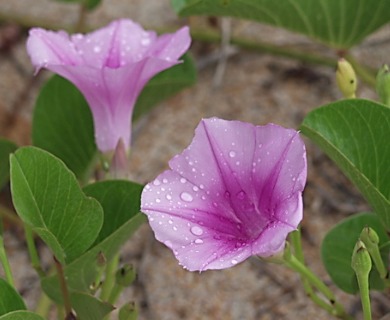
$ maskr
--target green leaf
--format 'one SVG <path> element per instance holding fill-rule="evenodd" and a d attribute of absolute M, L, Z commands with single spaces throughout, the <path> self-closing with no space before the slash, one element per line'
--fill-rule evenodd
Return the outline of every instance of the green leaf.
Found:
<path fill-rule="evenodd" d="M 0 316 L 0 320 L 45 320 L 45 319 L 38 315 L 34 313 L 27 311 L 13 311 L 13 312 L 5 314 L 6 315 Z"/>
<path fill-rule="evenodd" d="M 34 111 L 32 127 L 32 139 L 34 145 L 48 151 L 65 162 L 69 169 L 73 171 L 80 180 L 86 180 L 89 176 L 93 163 L 96 158 L 97 150 L 95 143 L 92 115 L 87 103 L 83 96 L 75 86 L 68 81 L 56 75 L 48 81 L 42 89 L 38 97 Z"/>
<path fill-rule="evenodd" d="M 358 292 L 358 288 L 355 274 L 351 266 L 351 259 L 353 250 L 363 228 L 368 226 L 374 229 L 377 233 L 380 239 L 380 246 L 385 244 L 389 241 L 386 233 L 377 216 L 371 213 L 363 213 L 347 218 L 338 224 L 329 231 L 323 241 L 321 252 L 323 262 L 328 273 L 336 285 L 345 292 L 352 294 Z M 384 290 L 384 284 L 375 268 L 370 273 L 370 289 Z M 384 246 L 381 251 L 382 256 L 385 262 L 390 250 L 389 246 Z"/>
<path fill-rule="evenodd" d="M 138 213 L 103 241 L 88 251 L 82 256 L 70 264 L 65 269 L 65 274 L 68 280 L 68 285 L 71 290 L 76 290 L 84 292 L 88 292 L 98 273 L 97 260 L 98 255 L 101 253 L 106 257 L 107 261 L 112 260 L 114 256 L 119 250 L 121 246 L 125 243 L 138 228 L 143 223 L 146 221 L 146 217 L 142 213 Z M 48 296 L 55 301 L 61 303 L 62 299 L 58 283 L 57 277 L 53 276 L 42 279 L 42 287 Z"/>
<path fill-rule="evenodd" d="M 55 1 L 61 2 L 74 3 L 78 3 L 82 5 L 83 5 L 90 10 L 91 10 L 98 6 L 101 2 L 101 0 L 57 0 Z"/>
<path fill-rule="evenodd" d="M 104 211 L 104 222 L 99 234 L 95 241 L 95 245 L 101 242 L 138 213 L 140 209 L 140 199 L 143 186 L 133 182 L 123 180 L 111 180 L 109 181 L 103 181 L 88 185 L 83 189 L 85 194 L 98 200 L 102 206 Z"/>
<path fill-rule="evenodd" d="M 23 147 L 11 156 L 11 189 L 13 201 L 18 214 L 24 222 L 32 226 L 33 230 L 45 241 L 62 264 L 69 263 L 87 250 L 95 240 L 101 228 L 103 221 L 103 211 L 99 203 L 94 199 L 86 197 L 80 188 L 74 175 L 61 161 L 47 152 L 34 147 Z"/>
<path fill-rule="evenodd" d="M 18 310 L 24 310 L 27 308 L 26 307 L 23 300 L 17 291 L 7 282 L 4 279 L 0 278 L 0 316 L 1 316 L 10 312 Z"/>
<path fill-rule="evenodd" d="M 131 236 L 140 225 L 146 221 L 146 217 L 140 212 L 140 195 L 142 190 L 142 186 L 128 181 L 118 181 L 109 181 L 99 182 L 85 188 L 85 192 L 99 200 L 104 209 L 105 219 L 105 223 L 99 236 L 101 242 L 97 244 L 80 257 L 65 267 L 65 274 L 68 280 L 69 289 L 84 292 L 88 292 L 98 273 L 97 258 L 99 254 L 103 254 L 105 258 L 109 261 L 116 255 L 120 248 Z M 57 280 L 57 277 L 48 277 L 42 280 L 42 286 L 49 297 L 58 302 L 62 300 Z"/>
<path fill-rule="evenodd" d="M 390 108 L 372 101 L 356 99 L 339 101 L 314 110 L 306 116 L 301 127 L 302 132 L 323 149 L 360 190 L 378 215 L 387 230 L 390 231 L 390 168 L 389 164 L 390 154 Z"/>
<path fill-rule="evenodd" d="M 141 93 L 137 100 L 133 116 L 133 121 L 137 120 L 144 114 L 150 111 L 155 106 L 162 101 L 174 95 L 183 89 L 196 83 L 196 68 L 192 59 L 187 53 L 182 58 L 183 62 L 158 74 L 150 80 Z"/>
<path fill-rule="evenodd" d="M 10 170 L 9 161 L 9 155 L 17 149 L 17 147 L 13 142 L 3 139 L 0 138 L 0 191 L 4 185 L 8 182 L 9 178 L 9 168 Z"/>
<path fill-rule="evenodd" d="M 339 49 L 346 49 L 360 42 L 368 35 L 386 23 L 390 22 L 390 0 L 279 0 L 275 1 L 261 0 L 172 0 L 173 7 L 181 16 L 198 15 L 206 15 L 229 16 L 261 22 L 304 34 Z"/>
<path fill-rule="evenodd" d="M 96 298 L 91 295 L 79 292 L 73 292 L 71 295 L 71 302 L 72 306 L 76 312 L 78 320 L 99 320 L 103 319 L 109 313 L 115 309 L 111 304 L 103 302 Z"/>

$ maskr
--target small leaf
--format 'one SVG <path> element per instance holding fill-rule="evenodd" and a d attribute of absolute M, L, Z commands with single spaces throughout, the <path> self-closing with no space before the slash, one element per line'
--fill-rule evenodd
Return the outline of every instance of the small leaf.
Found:
<path fill-rule="evenodd" d="M 86 197 L 80 188 L 74 175 L 61 161 L 47 152 L 34 147 L 23 147 L 11 156 L 11 189 L 13 201 L 18 214 L 24 222 L 32 226 L 33 230 L 47 243 L 59 261 L 63 264 L 70 262 L 79 256 L 89 248 L 95 240 L 101 228 L 103 221 L 103 212 L 99 203 L 94 199 Z"/>
<path fill-rule="evenodd" d="M 172 0 L 173 7 L 181 16 L 198 15 L 206 15 L 229 16 L 261 22 L 280 27 L 309 36 L 336 48 L 348 48 L 360 42 L 367 36 L 390 20 L 389 0 L 285 0 L 272 1 L 268 0 L 232 0 L 228 1 L 218 0 L 211 1 L 207 0 Z"/>
<path fill-rule="evenodd" d="M 68 280 L 68 285 L 70 289 L 82 292 L 88 292 L 98 273 L 97 259 L 99 255 L 103 255 L 109 262 L 119 250 L 122 245 L 126 242 L 140 225 L 146 221 L 146 217 L 140 212 L 140 197 L 142 190 L 142 186 L 138 184 L 127 181 L 115 180 L 117 181 L 105 181 L 96 183 L 85 188 L 85 192 L 94 197 L 100 202 L 104 209 L 105 221 L 101 232 L 98 237 L 101 241 L 80 257 L 65 267 L 65 274 Z M 58 302 L 62 299 L 57 280 L 57 277 L 48 277 L 42 280 L 42 286 L 49 297 Z"/>
<path fill-rule="evenodd" d="M 386 233 L 377 216 L 371 213 L 362 213 L 348 218 L 342 221 L 329 231 L 323 241 L 321 252 L 323 262 L 328 273 L 336 285 L 345 292 L 352 294 L 356 293 L 358 290 L 355 273 L 351 266 L 351 259 L 354 247 L 364 227 L 368 226 L 374 229 L 377 233 L 380 239 L 380 245 L 386 244 L 388 240 Z M 370 273 L 370 289 L 383 290 L 384 284 L 375 268 Z M 390 249 L 388 246 L 383 246 L 381 252 L 384 259 L 388 256 Z"/>
<path fill-rule="evenodd" d="M 71 302 L 72 306 L 76 312 L 78 320 L 99 320 L 104 319 L 105 316 L 115 309 L 111 304 L 103 302 L 96 298 L 91 295 L 79 292 L 71 292 Z"/>
<path fill-rule="evenodd" d="M 27 308 L 26 307 L 23 300 L 17 291 L 7 282 L 4 279 L 0 278 L 0 316 L 1 316 L 10 312 L 18 310 L 24 310 Z"/>
<path fill-rule="evenodd" d="M 192 59 L 187 53 L 182 58 L 183 62 L 158 74 L 150 80 L 141 93 L 137 100 L 133 116 L 133 121 L 138 120 L 142 115 L 147 113 L 155 106 L 162 101 L 172 96 L 185 88 L 195 84 L 196 80 L 196 68 Z"/>
<path fill-rule="evenodd" d="M 13 142 L 3 139 L 0 138 L 0 190 L 2 189 L 4 185 L 8 182 L 9 178 L 9 168 L 10 170 L 9 161 L 9 155 L 17 149 L 17 147 Z"/>
<path fill-rule="evenodd" d="M 45 319 L 38 315 L 34 313 L 27 311 L 13 311 L 13 312 L 5 314 L 6 315 L 0 316 L 0 320 L 45 320 Z"/>
<path fill-rule="evenodd" d="M 390 108 L 372 101 L 356 99 L 338 101 L 314 110 L 306 116 L 301 127 L 301 131 L 323 149 L 360 190 L 381 220 L 386 229 L 390 232 L 390 168 L 389 164 L 390 154 L 390 146 L 389 142 L 390 132 Z"/>
<path fill-rule="evenodd" d="M 48 81 L 42 89 L 38 97 L 34 111 L 32 129 L 32 139 L 34 145 L 48 151 L 65 162 L 69 169 L 81 180 L 86 180 L 89 176 L 93 164 L 96 158 L 97 150 L 95 143 L 92 115 L 87 103 L 83 96 L 75 86 L 68 81 L 56 75 Z"/>

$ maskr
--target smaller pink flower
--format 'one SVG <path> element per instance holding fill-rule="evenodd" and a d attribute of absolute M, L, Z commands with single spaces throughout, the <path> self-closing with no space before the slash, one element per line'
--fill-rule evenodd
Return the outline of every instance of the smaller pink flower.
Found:
<path fill-rule="evenodd" d="M 37 71 L 41 68 L 46 68 L 58 74 L 72 82 L 84 95 L 91 109 L 94 121 L 96 142 L 100 152 L 113 151 L 121 138 L 128 149 L 131 139 L 131 118 L 136 99 L 145 85 L 154 75 L 179 63 L 178 59 L 188 50 L 191 41 L 188 27 L 184 27 L 175 33 L 157 36 L 155 32 L 143 30 L 141 26 L 127 19 L 121 19 L 113 22 L 107 26 L 85 35 L 77 34 L 69 36 L 65 31 L 54 32 L 38 28 L 31 28 L 27 42 L 27 50 Z"/>
<path fill-rule="evenodd" d="M 272 124 L 259 126 L 237 121 L 228 121 L 212 118 L 201 121 L 196 130 L 194 140 L 183 152 L 172 159 L 169 163 L 171 169 L 164 172 L 144 188 L 141 200 L 141 210 L 147 214 L 149 221 L 157 239 L 173 250 L 176 257 L 185 268 L 192 270 L 221 269 L 231 267 L 253 255 L 265 257 L 276 254 L 283 249 L 288 233 L 296 229 L 302 218 L 302 194 L 306 181 L 306 157 L 305 146 L 297 131 Z"/>

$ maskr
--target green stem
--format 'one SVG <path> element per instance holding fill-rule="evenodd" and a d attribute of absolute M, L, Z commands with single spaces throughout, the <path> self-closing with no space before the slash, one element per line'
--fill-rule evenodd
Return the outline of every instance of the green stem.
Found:
<path fill-rule="evenodd" d="M 13 287 L 15 287 L 14 279 L 13 278 L 10 265 L 7 256 L 4 245 L 3 232 L 3 227 L 2 220 L 0 217 L 0 260 L 3 267 L 3 268 L 7 282 Z"/>
<path fill-rule="evenodd" d="M 370 320 L 372 319 L 371 312 L 371 306 L 370 301 L 369 290 L 368 279 L 366 279 L 362 280 L 361 277 L 357 276 L 361 301 L 362 303 L 362 307 L 364 316 L 364 320 Z"/>
<path fill-rule="evenodd" d="M 44 292 L 41 292 L 41 295 L 38 301 L 35 311 L 36 313 L 46 319 L 48 316 L 49 311 L 52 304 L 52 302 Z"/>
<path fill-rule="evenodd" d="M 304 256 L 302 246 L 301 235 L 301 231 L 299 227 L 298 229 L 294 231 L 289 234 L 289 238 L 292 246 L 293 247 L 296 258 L 302 263 L 304 264 Z"/>
<path fill-rule="evenodd" d="M 332 307 L 331 314 L 338 317 L 342 319 L 352 319 L 345 311 L 342 305 L 337 302 L 335 297 L 333 293 L 316 275 L 295 257 L 296 256 L 291 255 L 286 261 L 285 259 L 285 265 L 295 271 L 299 273 L 307 282 L 318 290 L 329 302 L 331 307 Z M 322 304 L 318 301 L 319 297 L 315 298 L 315 301 L 319 305 Z"/>
<path fill-rule="evenodd" d="M 105 279 L 103 282 L 100 297 L 102 301 L 108 301 L 110 293 L 115 285 L 115 274 L 118 267 L 119 261 L 119 254 L 116 254 L 113 258 L 107 265 L 105 275 Z"/>
<path fill-rule="evenodd" d="M 232 37 L 230 43 L 244 49 L 256 52 L 267 53 L 279 56 L 293 59 L 313 64 L 322 65 L 335 68 L 337 64 L 337 58 L 330 58 L 323 55 L 300 51 L 291 47 L 283 47 L 239 37 Z M 22 15 L 18 14 L 11 16 L 9 12 L 0 12 L 0 20 L 13 22 L 26 27 L 37 26 L 49 29 L 56 30 L 62 29 L 68 31 L 73 29 L 73 27 L 63 23 L 53 22 L 49 20 L 37 19 L 28 15 Z M 220 43 L 221 39 L 221 35 L 217 32 L 208 29 L 196 28 L 192 28 L 191 33 L 192 39 L 205 42 L 216 43 Z M 375 84 L 375 74 L 371 72 L 368 68 L 360 64 L 354 64 L 355 71 L 363 81 L 372 86 Z M 83 27 L 83 31 L 93 30 L 97 28 L 97 25 L 87 25 Z M 155 31 L 159 33 L 168 31 L 172 31 L 172 28 L 161 28 Z M 347 60 L 351 60 L 350 55 Z"/>
<path fill-rule="evenodd" d="M 41 266 L 39 256 L 35 245 L 34 236 L 31 227 L 26 224 L 24 226 L 27 245 L 29 254 L 33 268 L 35 269 L 38 274 L 40 278 L 44 277 L 45 275 Z"/>
<path fill-rule="evenodd" d="M 0 205 L 0 217 L 3 218 L 12 224 L 17 226 L 22 227 L 24 226 L 23 223 L 17 215 L 12 211 L 6 207 L 2 205 Z"/>
<path fill-rule="evenodd" d="M 124 287 L 118 284 L 115 284 L 112 289 L 109 296 L 108 301 L 109 303 L 114 304 L 115 304 L 120 295 L 124 288 Z"/>
<path fill-rule="evenodd" d="M 57 271 L 57 273 L 60 284 L 63 300 L 65 309 L 66 317 L 70 316 L 72 313 L 72 309 L 71 304 L 70 297 L 65 277 L 61 263 L 59 262 L 55 256 L 53 256 L 53 257 Z"/>

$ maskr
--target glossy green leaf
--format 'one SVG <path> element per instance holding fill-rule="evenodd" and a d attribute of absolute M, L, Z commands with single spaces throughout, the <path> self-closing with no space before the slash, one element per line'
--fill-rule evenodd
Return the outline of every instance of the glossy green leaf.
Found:
<path fill-rule="evenodd" d="M 68 280 L 69 289 L 84 292 L 88 292 L 98 273 L 97 258 L 99 254 L 103 254 L 107 261 L 110 261 L 119 250 L 122 245 L 126 242 L 142 223 L 146 222 L 146 218 L 140 211 L 140 195 L 142 190 L 142 186 L 128 181 L 121 181 L 120 180 L 99 182 L 84 189 L 86 193 L 96 198 L 102 205 L 104 209 L 105 223 L 99 236 L 101 242 L 95 245 L 82 256 L 65 267 L 65 273 Z M 55 301 L 61 301 L 61 296 L 57 281 L 57 277 L 49 277 L 42 280 L 42 285 L 46 293 Z"/>
<path fill-rule="evenodd" d="M 158 74 L 150 80 L 141 93 L 137 100 L 133 116 L 133 121 L 137 120 L 144 114 L 148 112 L 155 106 L 162 101 L 172 96 L 185 88 L 190 86 L 196 83 L 197 74 L 196 73 L 196 68 L 192 59 L 187 53 L 182 57 L 183 63 L 177 65 Z"/>
<path fill-rule="evenodd" d="M 86 101 L 83 96 L 75 86 L 68 81 L 58 76 L 53 76 L 45 85 L 41 90 L 34 109 L 32 129 L 32 139 L 34 145 L 48 151 L 65 162 L 69 169 L 73 171 L 79 179 L 84 180 L 88 178 L 93 164 L 96 158 L 97 150 L 95 143 L 92 115 Z"/>
<path fill-rule="evenodd" d="M 98 200 L 102 206 L 104 211 L 104 222 L 95 244 L 102 242 L 106 238 L 113 233 L 136 214 L 140 209 L 140 199 L 143 186 L 134 182 L 122 180 L 110 180 L 108 181 L 103 181 L 88 185 L 83 189 L 85 194 Z"/>
<path fill-rule="evenodd" d="M 45 319 L 38 315 L 34 313 L 27 311 L 14 311 L 1 316 L 0 315 L 0 320 L 45 320 Z"/>
<path fill-rule="evenodd" d="M 0 139 L 0 189 L 8 182 L 9 178 L 9 168 L 10 170 L 9 161 L 9 155 L 17 149 L 17 146 L 12 142 L 5 139 Z"/>
<path fill-rule="evenodd" d="M 78 320 L 102 320 L 108 314 L 115 309 L 111 304 L 103 302 L 91 295 L 79 292 L 73 292 L 71 295 L 71 302 L 72 306 L 76 312 Z"/>
<path fill-rule="evenodd" d="M 389 141 L 390 133 L 390 108 L 372 101 L 356 99 L 339 101 L 314 110 L 306 116 L 301 127 L 301 131 L 323 149 L 336 163 L 361 191 L 380 218 L 386 229 L 390 231 L 390 145 Z"/>
<path fill-rule="evenodd" d="M 363 213 L 348 218 L 339 223 L 330 230 L 324 239 L 322 245 L 322 259 L 326 269 L 335 284 L 341 289 L 348 293 L 354 294 L 358 292 L 358 288 L 355 274 L 351 266 L 351 259 L 353 250 L 356 243 L 363 228 L 368 226 L 374 229 L 377 233 L 380 239 L 380 246 L 383 246 L 381 253 L 385 262 L 390 250 L 390 247 L 385 245 L 389 240 L 384 229 L 376 215 L 372 213 Z M 370 288 L 380 290 L 384 289 L 384 284 L 374 266 L 370 274 Z"/>
<path fill-rule="evenodd" d="M 17 291 L 7 282 L 4 279 L 0 278 L 0 316 L 16 310 L 24 310 L 27 308 L 26 307 L 23 300 Z"/>
<path fill-rule="evenodd" d="M 19 149 L 11 158 L 11 189 L 13 201 L 18 214 L 24 222 L 30 225 L 33 229 L 47 244 L 62 264 L 69 263 L 87 250 L 94 242 L 101 228 L 103 221 L 103 211 L 99 202 L 92 198 L 87 198 L 80 188 L 74 175 L 65 165 L 62 161 L 45 151 L 34 147 L 25 147 Z"/>
<path fill-rule="evenodd" d="M 90 10 L 91 10 L 98 6 L 101 2 L 101 0 L 57 0 L 55 1 L 61 2 L 74 3 L 78 3 L 82 5 L 83 5 Z"/>
<path fill-rule="evenodd" d="M 252 20 L 280 27 L 303 34 L 337 48 L 348 48 L 360 42 L 368 35 L 386 23 L 390 22 L 390 0 L 280 0 L 274 1 L 266 0 L 171 0 L 175 9 L 181 16 L 198 15 L 206 15 L 229 16 Z"/>

